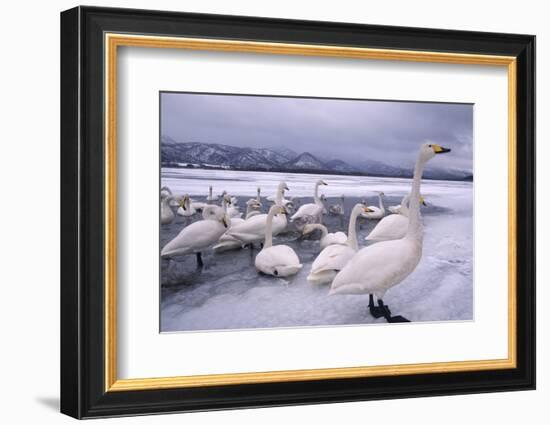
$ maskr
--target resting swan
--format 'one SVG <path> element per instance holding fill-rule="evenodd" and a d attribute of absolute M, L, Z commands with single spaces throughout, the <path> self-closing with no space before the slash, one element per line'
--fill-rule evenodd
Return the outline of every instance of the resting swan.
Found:
<path fill-rule="evenodd" d="M 188 217 L 193 215 L 197 212 L 192 203 L 188 194 L 185 194 L 182 199 L 179 207 L 177 211 L 177 214 L 181 216 Z"/>
<path fill-rule="evenodd" d="M 171 257 L 196 253 L 198 267 L 203 267 L 201 251 L 208 247 L 217 241 L 222 234 L 227 230 L 228 224 L 227 219 L 222 208 L 215 205 L 208 205 L 202 210 L 203 220 L 197 221 L 182 229 L 179 234 L 165 245 L 161 252 L 161 257 Z"/>
<path fill-rule="evenodd" d="M 385 210 L 382 199 L 385 193 L 381 192 L 378 195 L 379 203 L 379 207 L 373 206 L 369 206 L 369 209 L 373 211 L 370 213 L 362 213 L 361 215 L 366 218 L 371 219 L 379 219 L 385 216 Z"/>
<path fill-rule="evenodd" d="M 173 221 L 175 216 L 174 213 L 170 207 L 170 203 L 174 198 L 170 195 L 166 194 L 166 192 L 161 192 L 161 225 L 169 224 Z"/>
<path fill-rule="evenodd" d="M 409 221 L 408 215 L 409 211 L 407 204 L 409 200 L 409 195 L 406 195 L 403 199 L 399 208 L 400 213 L 389 215 L 380 220 L 368 236 L 365 237 L 365 240 L 374 241 L 379 241 L 399 239 L 406 235 Z M 424 198 L 420 195 L 420 203 L 425 206 Z"/>
<path fill-rule="evenodd" d="M 296 223 L 298 228 L 301 229 L 305 224 L 310 223 L 317 222 L 321 222 L 321 218 L 325 207 L 324 206 L 323 202 L 319 196 L 318 191 L 320 185 L 327 185 L 327 183 L 322 180 L 318 180 L 315 185 L 314 190 L 314 203 L 310 203 L 302 205 L 295 214 L 291 217 L 291 221 Z"/>
<path fill-rule="evenodd" d="M 420 212 L 420 188 L 423 169 L 426 163 L 437 154 L 440 154 L 451 151 L 436 144 L 426 144 L 421 145 L 415 167 L 410 196 L 408 229 L 405 237 L 397 240 L 385 241 L 368 246 L 359 250 L 342 270 L 334 278 L 329 294 L 369 294 L 369 307 L 371 314 L 375 317 L 383 316 L 389 322 L 404 322 L 409 321 L 401 316 L 392 316 L 388 306 L 383 304 L 383 297 L 388 289 L 400 283 L 415 270 L 422 256 L 423 231 Z M 378 307 L 374 307 L 373 294 L 378 298 Z"/>
<path fill-rule="evenodd" d="M 272 245 L 272 225 L 275 214 L 286 214 L 284 207 L 277 205 L 273 205 L 270 209 L 266 219 L 265 234 L 265 241 L 262 249 L 255 258 L 255 267 L 261 272 L 270 275 L 281 277 L 291 276 L 297 273 L 303 267 L 299 259 L 294 250 L 290 247 L 286 245 Z"/>
<path fill-rule="evenodd" d="M 242 223 L 230 228 L 220 239 L 218 244 L 214 245 L 214 250 L 217 252 L 229 249 L 235 249 L 247 244 L 252 244 L 263 240 L 265 236 L 267 214 L 260 214 L 251 217 Z M 273 235 L 277 235 L 285 229 L 287 225 L 286 215 L 280 214 L 273 219 Z M 281 182 L 278 186 L 275 205 L 281 207 L 284 191 L 289 189 L 285 182 Z"/>
<path fill-rule="evenodd" d="M 305 235 L 311 233 L 316 230 L 321 230 L 320 247 L 321 251 L 329 245 L 338 244 L 345 244 L 347 240 L 346 234 L 340 231 L 333 233 L 329 233 L 327 227 L 321 224 L 306 224 L 303 229 L 302 234 Z"/>
<path fill-rule="evenodd" d="M 342 203 L 340 204 L 336 204 L 329 207 L 329 213 L 333 215 L 344 215 L 344 195 L 341 196 Z"/>
<path fill-rule="evenodd" d="M 356 253 L 358 249 L 358 245 L 356 231 L 356 222 L 359 215 L 364 212 L 370 212 L 369 208 L 362 204 L 356 204 L 352 210 L 350 216 L 347 240 L 345 244 L 341 244 L 330 245 L 323 249 L 314 261 L 312 265 L 311 271 L 307 278 L 308 281 L 317 284 L 321 284 L 330 283 L 338 273 Z"/>

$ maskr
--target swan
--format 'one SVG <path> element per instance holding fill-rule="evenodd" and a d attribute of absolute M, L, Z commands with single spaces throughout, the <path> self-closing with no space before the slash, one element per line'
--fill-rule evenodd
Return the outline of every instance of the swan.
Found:
<path fill-rule="evenodd" d="M 161 223 L 162 225 L 166 224 L 170 224 L 174 219 L 175 216 L 174 213 L 170 207 L 170 203 L 173 199 L 172 195 L 164 195 L 162 194 L 167 192 L 161 192 Z"/>
<path fill-rule="evenodd" d="M 197 265 L 202 268 L 203 265 L 202 256 L 201 251 L 208 247 L 217 241 L 223 233 L 227 230 L 228 224 L 227 218 L 224 213 L 223 209 L 215 205 L 208 205 L 202 211 L 203 220 L 197 221 L 182 229 L 179 234 L 165 245 L 161 252 L 161 257 L 171 257 L 196 253 Z"/>
<path fill-rule="evenodd" d="M 191 202 L 191 201 L 188 194 L 185 194 L 182 199 L 179 207 L 177 211 L 177 214 L 181 216 L 188 217 L 192 216 L 192 215 L 196 214 L 196 210 Z"/>
<path fill-rule="evenodd" d="M 180 203 L 173 194 L 172 190 L 167 186 L 163 186 L 160 191 L 160 193 L 161 197 L 166 196 L 171 196 L 173 197 L 171 201 L 169 202 L 169 206 L 174 207 L 179 207 Z"/>
<path fill-rule="evenodd" d="M 226 214 L 228 218 L 241 218 L 242 214 L 239 209 L 240 208 L 233 206 L 234 202 L 232 197 L 230 196 L 225 192 L 224 193 L 222 197 L 222 201 L 221 206 L 226 210 Z"/>
<path fill-rule="evenodd" d="M 329 233 L 327 227 L 321 224 L 306 224 L 303 229 L 302 234 L 305 235 L 311 233 L 316 230 L 321 230 L 320 247 L 321 251 L 329 245 L 338 244 L 344 244 L 347 242 L 347 238 L 346 234 L 340 231 L 333 233 Z"/>
<path fill-rule="evenodd" d="M 255 201 L 259 204 L 259 208 L 263 207 L 262 206 L 261 197 L 261 189 L 258 185 L 257 190 L 257 194 L 256 198 L 250 198 L 249 201 Z M 248 206 L 248 201 L 247 204 Z"/>
<path fill-rule="evenodd" d="M 422 256 L 423 232 L 420 211 L 420 188 L 422 175 L 425 164 L 436 155 L 451 151 L 438 145 L 425 143 L 421 145 L 416 162 L 410 193 L 409 212 L 409 221 L 406 235 L 401 239 L 385 241 L 370 245 L 358 251 L 342 270 L 337 274 L 332 283 L 329 295 L 342 294 L 369 294 L 369 310 L 374 317 L 383 316 L 389 322 L 407 322 L 408 320 L 401 316 L 392 316 L 388 306 L 384 305 L 383 298 L 388 289 L 400 283 L 414 271 Z M 378 307 L 374 306 L 373 294 L 377 297 Z"/>
<path fill-rule="evenodd" d="M 409 195 L 406 195 L 403 199 L 399 208 L 400 213 L 389 215 L 380 220 L 368 236 L 365 237 L 365 240 L 374 241 L 379 241 L 399 239 L 406 235 L 409 221 L 408 215 L 409 211 L 407 204 L 409 200 Z M 426 204 L 423 197 L 420 195 L 420 203 L 425 206 Z"/>
<path fill-rule="evenodd" d="M 356 231 L 356 227 L 357 217 L 364 212 L 370 212 L 369 208 L 362 204 L 356 204 L 351 212 L 348 229 L 348 236 L 345 244 L 338 244 L 330 245 L 323 249 L 314 261 L 312 265 L 310 273 L 306 279 L 312 283 L 321 284 L 330 283 L 338 273 L 356 253 L 358 249 L 358 245 Z"/>
<path fill-rule="evenodd" d="M 342 203 L 340 204 L 336 204 L 329 207 L 329 213 L 333 215 L 344 215 L 344 195 L 341 195 L 341 199 Z"/>
<path fill-rule="evenodd" d="M 246 220 L 256 215 L 261 214 L 260 210 L 262 206 L 261 202 L 260 202 L 253 198 L 252 198 L 247 201 L 246 206 L 247 206 L 245 214 L 245 218 Z"/>
<path fill-rule="evenodd" d="M 275 204 L 270 209 L 266 219 L 265 232 L 265 241 L 262 249 L 257 255 L 255 259 L 255 266 L 258 271 L 266 274 L 281 277 L 287 277 L 295 274 L 303 267 L 295 251 L 290 247 L 282 244 L 273 246 L 272 241 L 272 227 L 275 214 L 285 215 L 286 211 L 282 206 Z"/>
<path fill-rule="evenodd" d="M 292 215 L 291 220 L 293 222 L 298 222 L 296 226 L 300 229 L 305 223 L 320 222 L 322 215 L 323 214 L 324 206 L 323 202 L 319 196 L 318 192 L 319 186 L 328 184 L 322 180 L 318 180 L 315 185 L 314 190 L 314 203 L 310 203 L 302 205 L 294 215 Z"/>
<path fill-rule="evenodd" d="M 213 248 L 216 252 L 258 242 L 264 240 L 267 216 L 267 214 L 258 214 L 231 228 L 221 237 L 219 243 Z M 277 214 L 273 220 L 272 231 L 273 235 L 277 235 L 285 229 L 287 224 L 286 214 Z M 281 182 L 278 186 L 275 205 L 281 207 L 284 191 L 289 189 L 285 182 Z"/>
<path fill-rule="evenodd" d="M 385 216 L 385 209 L 383 203 L 382 198 L 385 194 L 383 192 L 379 192 L 378 196 L 379 202 L 379 207 L 373 206 L 369 206 L 369 209 L 373 211 L 374 212 L 368 213 L 361 213 L 362 217 L 370 219 L 379 219 Z"/>
<path fill-rule="evenodd" d="M 206 198 L 207 203 L 211 203 L 217 201 L 219 197 L 217 196 L 219 195 L 213 195 L 213 187 L 211 186 L 209 186 L 209 193 L 207 197 Z"/>

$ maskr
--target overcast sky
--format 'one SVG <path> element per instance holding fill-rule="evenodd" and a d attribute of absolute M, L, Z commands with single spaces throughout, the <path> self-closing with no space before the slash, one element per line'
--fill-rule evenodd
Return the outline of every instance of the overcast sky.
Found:
<path fill-rule="evenodd" d="M 325 159 L 341 159 L 351 163 L 357 163 L 365 159 L 372 159 L 396 166 L 409 166 L 414 162 L 419 144 L 428 141 L 452 148 L 452 153 L 444 156 L 438 162 L 438 166 L 472 170 L 473 106 L 468 104 L 454 104 L 323 99 L 175 93 L 161 93 L 161 132 L 177 141 L 190 142 L 217 143 L 243 147 L 265 147 L 282 146 L 301 153 L 306 151 Z"/>

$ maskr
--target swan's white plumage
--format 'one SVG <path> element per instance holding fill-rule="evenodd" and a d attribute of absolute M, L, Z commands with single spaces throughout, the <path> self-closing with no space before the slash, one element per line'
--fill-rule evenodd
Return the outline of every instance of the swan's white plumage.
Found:
<path fill-rule="evenodd" d="M 209 206 L 203 210 L 203 220 L 197 221 L 182 229 L 179 234 L 165 245 L 161 252 L 161 257 L 167 257 L 190 254 L 199 252 L 215 243 L 226 230 L 226 218 L 222 209 L 217 206 Z"/>
<path fill-rule="evenodd" d="M 303 267 L 297 255 L 293 249 L 286 245 L 275 245 L 268 248 L 265 248 L 260 251 L 256 257 L 255 262 L 255 267 L 260 271 L 266 274 L 284 277 L 295 274 Z"/>
<path fill-rule="evenodd" d="M 375 227 L 365 239 L 371 241 L 380 241 L 393 240 L 402 238 L 406 235 L 409 221 L 408 217 L 401 214 L 392 214 L 383 218 Z"/>
<path fill-rule="evenodd" d="M 171 195 L 166 195 L 161 198 L 161 224 L 169 224 L 173 221 L 175 216 L 171 208 L 170 207 L 170 201 L 173 199 Z"/>
<path fill-rule="evenodd" d="M 365 212 L 362 213 L 361 216 L 368 219 L 379 219 L 385 216 L 385 209 L 383 203 L 382 198 L 384 195 L 383 191 L 378 194 L 379 201 L 379 205 L 378 207 L 374 206 L 368 206 L 368 208 L 372 211 L 367 213 Z"/>
<path fill-rule="evenodd" d="M 296 213 L 292 215 L 291 220 L 292 221 L 297 223 L 298 227 L 306 223 L 320 222 L 323 212 L 325 208 L 323 202 L 319 196 L 318 191 L 320 185 L 328 185 L 322 180 L 318 180 L 315 185 L 314 190 L 314 203 L 310 203 L 300 206 Z"/>
<path fill-rule="evenodd" d="M 338 244 L 330 245 L 323 249 L 314 261 L 307 279 L 309 281 L 316 284 L 321 284 L 330 283 L 335 277 L 337 272 L 343 268 L 354 255 L 358 248 L 356 230 L 356 225 L 357 217 L 362 213 L 369 210 L 362 204 L 356 204 L 352 210 L 350 215 L 350 219 L 348 227 L 348 236 L 345 244 Z"/>
<path fill-rule="evenodd" d="M 285 277 L 296 274 L 302 267 L 299 258 L 293 249 L 286 245 L 272 245 L 272 225 L 275 214 L 284 214 L 284 209 L 279 205 L 273 205 L 270 209 L 266 220 L 265 233 L 265 240 L 263 249 L 258 254 L 255 259 L 255 266 L 257 270 L 263 273 L 280 277 Z"/>
<path fill-rule="evenodd" d="M 321 250 L 325 248 L 330 245 L 337 244 L 344 244 L 347 242 L 347 238 L 346 234 L 341 231 L 333 233 L 329 233 L 327 227 L 321 224 L 306 224 L 303 229 L 302 233 L 305 235 L 317 230 L 321 230 L 320 246 Z"/>

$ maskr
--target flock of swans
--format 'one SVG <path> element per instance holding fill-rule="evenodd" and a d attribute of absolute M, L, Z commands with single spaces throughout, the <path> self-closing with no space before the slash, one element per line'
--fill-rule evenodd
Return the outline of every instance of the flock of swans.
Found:
<path fill-rule="evenodd" d="M 379 206 L 370 206 L 363 202 L 355 205 L 350 214 L 347 235 L 343 232 L 330 233 L 322 223 L 324 214 L 344 215 L 344 202 L 326 208 L 324 196 L 319 196 L 319 188 L 328 184 L 322 180 L 317 181 L 314 188 L 313 202 L 302 205 L 291 215 L 295 208 L 293 200 L 284 198 L 289 188 L 285 182 L 279 183 L 276 193 L 265 199 L 273 203 L 267 213 L 262 213 L 263 204 L 260 187 L 256 197 L 247 200 L 245 213 L 239 210 L 236 199 L 224 191 L 220 197 L 213 195 L 211 186 L 205 202 L 198 202 L 185 195 L 176 198 L 167 186 L 161 189 L 161 224 L 171 223 L 175 217 L 172 207 L 177 207 L 176 214 L 186 217 L 201 213 L 202 219 L 189 224 L 161 249 L 161 258 L 195 254 L 199 268 L 203 266 L 202 251 L 211 248 L 216 252 L 239 249 L 259 243 L 261 248 L 253 261 L 259 273 L 280 277 L 292 276 L 303 268 L 300 258 L 293 248 L 282 243 L 273 244 L 273 237 L 284 232 L 290 220 L 304 236 L 320 230 L 320 252 L 312 264 L 306 279 L 313 284 L 330 286 L 329 295 L 342 294 L 369 295 L 369 313 L 376 318 L 384 317 L 387 322 L 409 322 L 400 315 L 394 316 L 382 299 L 390 288 L 401 283 L 414 271 L 422 256 L 423 231 L 420 208 L 424 201 L 420 193 L 421 180 L 424 166 L 433 156 L 451 151 L 436 144 L 425 143 L 420 146 L 415 166 L 410 192 L 402 199 L 401 204 L 387 208 L 391 214 L 387 214 L 383 202 L 384 193 L 379 193 Z M 379 221 L 365 239 L 371 243 L 360 249 L 357 236 L 357 221 L 359 217 Z"/>

